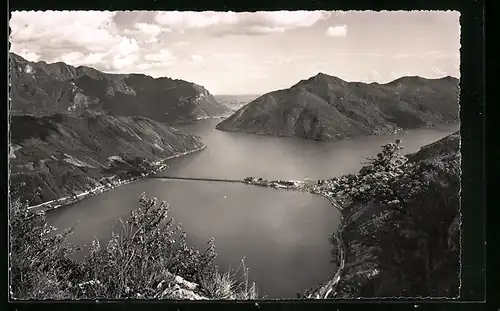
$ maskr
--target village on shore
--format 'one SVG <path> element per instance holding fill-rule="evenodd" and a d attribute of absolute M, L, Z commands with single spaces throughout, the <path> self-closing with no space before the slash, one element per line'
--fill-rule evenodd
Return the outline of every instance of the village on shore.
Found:
<path fill-rule="evenodd" d="M 119 176 L 114 175 L 101 178 L 98 182 L 100 185 L 91 189 L 80 193 L 76 192 L 74 195 L 49 201 L 36 205 L 27 207 L 30 209 L 41 210 L 46 211 L 59 208 L 59 207 L 75 203 L 87 198 L 124 185 L 129 184 L 147 176 L 153 175 L 164 170 L 169 167 L 165 162 L 165 161 L 199 151 L 203 150 L 207 145 L 202 145 L 204 146 L 189 151 L 164 158 L 157 161 L 151 162 L 149 168 L 136 176 L 129 176 L 120 178 Z"/>
<path fill-rule="evenodd" d="M 338 204 L 335 203 L 331 190 L 335 186 L 331 180 L 317 180 L 319 181 L 307 180 L 300 181 L 294 180 L 287 181 L 285 180 L 274 180 L 270 181 L 262 178 L 252 177 L 246 177 L 243 181 L 247 184 L 264 187 L 268 187 L 278 189 L 290 190 L 295 191 L 306 192 L 322 196 L 326 198 L 337 208 L 339 208 Z"/>
<path fill-rule="evenodd" d="M 168 168 L 168 165 L 161 163 L 164 161 L 159 161 L 152 163 L 153 168 L 149 171 L 140 173 L 140 175 L 131 177 L 121 178 L 115 175 L 101 178 L 98 182 L 101 185 L 86 191 L 78 193 L 78 192 L 71 196 L 60 198 L 55 200 L 49 201 L 36 205 L 28 207 L 28 209 L 41 209 L 45 211 L 55 209 L 65 205 L 73 204 L 87 198 L 104 192 L 118 187 L 124 185 L 129 184 L 142 178 L 155 174 Z"/>

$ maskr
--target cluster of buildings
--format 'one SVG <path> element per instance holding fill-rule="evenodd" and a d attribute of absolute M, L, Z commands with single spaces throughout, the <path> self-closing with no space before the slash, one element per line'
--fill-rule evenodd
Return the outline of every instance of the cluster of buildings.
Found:
<path fill-rule="evenodd" d="M 269 181 L 262 178 L 250 177 L 246 177 L 244 180 L 246 183 L 259 186 L 272 187 L 274 188 L 299 190 L 303 187 L 303 183 L 299 181 L 291 181 L 279 180 Z"/>
<path fill-rule="evenodd" d="M 160 161 L 152 163 L 154 168 L 146 172 L 141 173 L 139 177 L 133 177 L 126 179 L 121 179 L 116 176 L 112 176 L 101 178 L 99 182 L 101 185 L 97 187 L 87 191 L 67 197 L 62 198 L 55 200 L 43 203 L 39 205 L 31 207 L 29 208 L 42 207 L 46 210 L 55 209 L 61 206 L 75 203 L 86 198 L 103 192 L 132 182 L 140 178 L 145 177 L 163 170 L 167 168 L 168 166 Z"/>

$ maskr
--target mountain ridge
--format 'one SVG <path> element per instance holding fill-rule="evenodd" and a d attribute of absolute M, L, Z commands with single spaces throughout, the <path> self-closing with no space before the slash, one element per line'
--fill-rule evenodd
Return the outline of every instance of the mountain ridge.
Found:
<path fill-rule="evenodd" d="M 64 113 L 72 115 L 77 115 L 88 109 L 93 110 L 111 112 L 117 115 L 128 116 L 144 116 L 160 122 L 173 123 L 227 115 L 230 111 L 218 102 L 203 86 L 187 81 L 165 77 L 155 78 L 142 74 L 115 74 L 105 73 L 91 67 L 83 66 L 75 67 L 62 62 L 52 63 L 47 63 L 43 61 L 31 62 L 14 53 L 9 53 L 11 82 L 11 115 L 26 115 L 45 116 L 57 113 Z"/>
<path fill-rule="evenodd" d="M 458 106 L 459 80 L 450 76 L 438 79 L 430 79 L 419 77 L 403 77 L 384 84 L 369 84 L 361 82 L 348 82 L 336 77 L 321 73 L 300 81 L 287 89 L 276 90 L 263 95 L 241 108 L 228 118 L 218 124 L 216 128 L 220 130 L 274 136 L 292 136 L 320 140 L 334 140 L 358 136 L 390 133 L 403 128 L 415 128 L 435 125 L 440 123 L 455 122 L 459 120 Z"/>

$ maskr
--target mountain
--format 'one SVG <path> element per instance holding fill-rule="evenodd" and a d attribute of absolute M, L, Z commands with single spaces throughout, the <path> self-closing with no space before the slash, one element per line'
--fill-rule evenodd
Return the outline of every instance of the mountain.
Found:
<path fill-rule="evenodd" d="M 11 115 L 22 115 L 45 116 L 61 113 L 77 116 L 84 111 L 90 110 L 111 112 L 119 116 L 140 116 L 147 117 L 160 122 L 172 123 L 227 115 L 230 111 L 224 106 L 218 103 L 215 99 L 205 88 L 194 83 L 166 78 L 154 78 L 141 74 L 108 74 L 89 67 L 82 66 L 74 67 L 61 62 L 49 64 L 42 61 L 36 63 L 28 61 L 16 54 L 10 52 L 9 56 L 11 67 Z"/>
<path fill-rule="evenodd" d="M 179 133 L 164 124 L 142 117 L 127 117 L 88 112 L 80 116 L 72 116 L 65 114 L 37 117 L 24 115 L 11 117 L 10 132 L 11 136 L 9 160 L 10 164 L 10 192 L 12 200 L 19 199 L 32 205 L 90 190 L 106 182 L 106 178 L 111 176 L 130 177 L 130 174 L 146 172 L 148 168 L 154 167 L 153 163 L 164 158 L 177 155 L 203 147 L 204 145 L 194 137 Z"/>
<path fill-rule="evenodd" d="M 335 140 L 362 135 L 385 134 L 403 128 L 418 128 L 446 122 L 459 122 L 459 80 L 450 76 L 440 79 L 427 79 L 419 77 L 404 77 L 386 84 L 353 82 L 347 82 L 335 77 L 320 73 L 316 76 L 301 81 L 288 89 L 274 91 L 261 96 L 240 109 L 228 118 L 217 125 L 218 130 L 277 136 L 292 136 L 320 140 Z"/>
<path fill-rule="evenodd" d="M 235 112 L 236 111 L 248 103 L 254 100 L 260 96 L 258 95 L 214 95 L 215 99 L 220 103 L 230 109 L 231 113 Z"/>

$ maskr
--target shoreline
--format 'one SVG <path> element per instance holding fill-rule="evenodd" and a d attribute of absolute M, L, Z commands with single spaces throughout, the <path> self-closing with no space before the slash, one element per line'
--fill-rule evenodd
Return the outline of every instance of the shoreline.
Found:
<path fill-rule="evenodd" d="M 230 115 L 226 116 L 217 116 L 199 117 L 197 118 L 184 120 L 175 122 L 170 126 L 175 128 L 175 126 L 180 125 L 180 126 L 187 125 L 195 123 L 199 121 L 211 120 L 224 119 L 228 118 Z"/>
<path fill-rule="evenodd" d="M 328 200 L 332 206 L 340 212 L 341 217 L 339 226 L 333 235 L 335 239 L 337 249 L 340 258 L 337 270 L 332 278 L 327 282 L 319 286 L 307 295 L 306 299 L 327 299 L 332 292 L 335 293 L 336 287 L 341 278 L 341 275 L 345 267 L 345 260 L 346 248 L 343 237 L 343 233 L 350 217 L 344 215 L 343 210 L 331 196 L 323 192 L 322 193 L 323 188 L 315 189 L 313 186 L 317 184 L 306 184 L 314 181 L 280 181 L 282 180 L 272 181 L 251 179 L 248 177 L 243 180 L 246 184 L 263 187 L 286 190 L 305 192 L 320 196 Z"/>
<path fill-rule="evenodd" d="M 90 197 L 116 188 L 139 180 L 167 169 L 169 167 L 163 162 L 204 150 L 208 146 L 204 144 L 202 146 L 185 152 L 167 157 L 154 162 L 153 163 L 156 167 L 150 171 L 143 173 L 139 176 L 127 179 L 115 181 L 115 183 L 109 183 L 106 185 L 102 185 L 83 192 L 75 196 L 65 197 L 45 202 L 35 205 L 27 207 L 28 210 L 37 209 L 45 212 L 56 209 L 61 207 L 79 202 Z M 109 176 L 105 178 L 116 178 L 116 176 Z"/>
<path fill-rule="evenodd" d="M 327 299 L 332 292 L 335 294 L 336 286 L 339 282 L 341 278 L 341 275 L 345 267 L 345 260 L 346 248 L 343 237 L 343 233 L 347 224 L 349 217 L 344 216 L 343 210 L 330 196 L 319 193 L 311 192 L 311 193 L 321 196 L 327 199 L 333 207 L 337 209 L 340 213 L 341 218 L 338 229 L 334 233 L 334 239 L 335 237 L 337 251 L 339 252 L 340 261 L 336 272 L 332 278 L 327 282 L 325 286 L 321 286 L 314 298 L 312 293 L 305 298 L 312 299 Z"/>
<path fill-rule="evenodd" d="M 371 137 L 396 135 L 402 133 L 409 131 L 417 130 L 438 129 L 443 126 L 457 126 L 460 128 L 461 122 L 450 122 L 445 122 L 427 125 L 419 127 L 411 128 L 396 128 L 392 130 L 387 130 L 387 132 L 381 131 L 368 134 L 349 136 L 341 138 L 329 139 L 317 139 L 310 137 L 301 137 L 292 135 L 276 134 L 270 134 L 262 132 L 243 131 L 235 129 L 223 129 L 216 127 L 215 129 L 225 132 L 234 133 L 238 133 L 250 135 L 254 135 L 266 137 L 287 138 L 292 138 L 296 139 L 313 141 L 324 142 L 336 142 L 343 141 L 365 137 Z"/>

